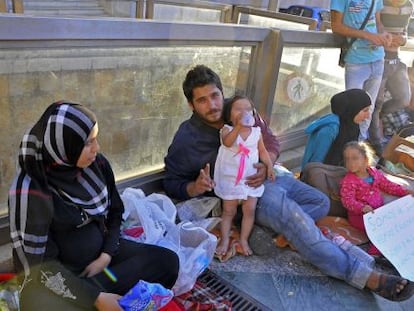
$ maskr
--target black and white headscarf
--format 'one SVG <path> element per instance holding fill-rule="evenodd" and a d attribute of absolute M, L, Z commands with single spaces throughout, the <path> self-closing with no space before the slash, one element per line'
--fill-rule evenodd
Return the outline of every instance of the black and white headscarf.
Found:
<path fill-rule="evenodd" d="M 30 273 L 31 266 L 41 263 L 45 252 L 49 229 L 54 211 L 52 192 L 59 193 L 65 201 L 75 204 L 85 212 L 91 216 L 106 215 L 109 203 L 108 192 L 104 178 L 95 161 L 87 168 L 78 168 L 76 164 L 91 132 L 97 121 L 93 113 L 81 105 L 62 102 L 58 102 L 49 106 L 35 125 L 25 133 L 21 142 L 18 162 L 17 173 L 12 183 L 9 193 L 9 206 L 10 228 L 14 254 L 15 265 L 24 270 L 26 279 Z"/>

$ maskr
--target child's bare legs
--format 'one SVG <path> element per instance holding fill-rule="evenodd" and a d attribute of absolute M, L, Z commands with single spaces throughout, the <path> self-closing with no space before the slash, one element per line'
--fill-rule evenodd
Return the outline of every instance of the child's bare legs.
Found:
<path fill-rule="evenodd" d="M 229 237 L 233 219 L 237 211 L 238 200 L 223 200 L 222 203 L 223 210 L 222 212 L 220 228 L 221 230 L 221 236 L 220 241 L 216 249 L 216 253 L 219 255 L 224 255 L 227 253 L 229 245 Z"/>
<path fill-rule="evenodd" d="M 254 224 L 255 216 L 255 211 L 257 202 L 257 198 L 253 197 L 248 197 L 248 199 L 243 201 L 242 206 L 243 215 L 241 227 L 240 240 L 240 244 L 242 248 L 244 255 L 248 256 L 253 254 L 253 253 L 248 243 L 248 239 L 252 230 Z"/>

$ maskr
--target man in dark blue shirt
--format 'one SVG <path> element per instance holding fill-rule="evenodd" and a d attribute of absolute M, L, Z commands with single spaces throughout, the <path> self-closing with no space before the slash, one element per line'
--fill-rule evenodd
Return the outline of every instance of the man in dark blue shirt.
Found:
<path fill-rule="evenodd" d="M 284 235 L 291 245 L 295 247 L 302 256 L 326 274 L 343 280 L 360 289 L 366 287 L 391 300 L 406 300 L 414 293 L 414 285 L 399 277 L 378 273 L 365 263 L 342 249 L 324 236 L 314 222 L 326 215 L 329 208 L 329 200 L 324 194 L 308 185 L 290 176 L 277 176 L 274 182 L 266 181 L 266 170 L 264 164 L 257 162 L 258 173 L 248 178 L 248 185 L 255 187 L 264 183 L 265 189 L 263 195 L 258 201 L 256 212 L 256 223 Z M 165 158 L 166 176 L 164 180 L 164 188 L 168 195 L 183 200 L 203 195 L 213 195 L 214 182 L 211 174 L 220 145 L 219 130 L 223 126 L 222 113 L 224 99 L 221 81 L 217 74 L 206 66 L 199 65 L 189 71 L 183 83 L 183 90 L 190 108 L 193 112 L 191 118 L 183 122 L 176 133 Z M 274 163 L 279 155 L 277 139 L 271 132 L 262 119 L 256 117 L 256 125 L 261 127 L 265 145 Z"/>

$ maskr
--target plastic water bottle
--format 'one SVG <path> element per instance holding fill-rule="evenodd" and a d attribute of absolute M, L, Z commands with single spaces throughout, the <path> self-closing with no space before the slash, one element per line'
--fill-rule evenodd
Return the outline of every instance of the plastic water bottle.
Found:
<path fill-rule="evenodd" d="M 362 262 L 366 263 L 369 267 L 373 268 L 375 264 L 375 259 L 370 255 L 359 247 L 355 245 L 350 241 L 341 235 L 333 232 L 328 229 L 323 229 L 322 231 L 324 235 L 343 250 L 359 259 Z"/>

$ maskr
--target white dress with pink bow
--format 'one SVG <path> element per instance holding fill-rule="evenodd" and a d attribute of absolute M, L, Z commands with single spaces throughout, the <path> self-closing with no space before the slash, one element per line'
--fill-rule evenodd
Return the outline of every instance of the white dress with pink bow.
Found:
<path fill-rule="evenodd" d="M 246 200 L 248 196 L 253 197 L 259 197 L 263 194 L 264 186 L 253 188 L 246 185 L 246 177 L 257 173 L 257 169 L 252 165 L 259 162 L 258 143 L 261 133 L 260 127 L 251 127 L 252 131 L 245 141 L 239 135 L 232 147 L 227 147 L 222 144 L 219 149 L 215 165 L 214 174 L 215 187 L 214 190 L 216 195 L 221 198 L 226 200 L 241 199 Z M 227 125 L 223 125 L 231 130 L 234 127 Z"/>

